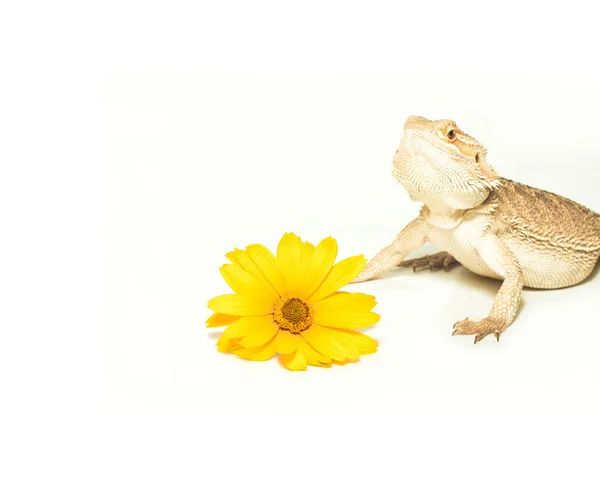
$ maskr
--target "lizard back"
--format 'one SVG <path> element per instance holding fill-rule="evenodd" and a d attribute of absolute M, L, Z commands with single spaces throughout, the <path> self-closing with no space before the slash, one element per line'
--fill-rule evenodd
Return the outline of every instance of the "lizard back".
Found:
<path fill-rule="evenodd" d="M 600 251 L 600 215 L 582 205 L 556 194 L 502 178 L 501 183 L 495 190 L 498 196 L 497 221 L 502 229 L 518 237 L 526 239 L 534 239 L 541 244 L 552 248 L 589 253 L 595 253 Z"/>

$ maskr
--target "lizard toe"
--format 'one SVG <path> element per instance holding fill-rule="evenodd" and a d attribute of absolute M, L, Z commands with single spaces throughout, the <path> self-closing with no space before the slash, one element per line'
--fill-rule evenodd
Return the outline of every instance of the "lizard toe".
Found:
<path fill-rule="evenodd" d="M 452 334 L 453 336 L 458 335 L 475 335 L 474 343 L 476 344 L 490 334 L 493 334 L 499 342 L 499 337 L 502 331 L 501 325 L 493 319 L 487 317 L 482 319 L 467 318 L 456 323 L 453 325 L 454 330 Z"/>

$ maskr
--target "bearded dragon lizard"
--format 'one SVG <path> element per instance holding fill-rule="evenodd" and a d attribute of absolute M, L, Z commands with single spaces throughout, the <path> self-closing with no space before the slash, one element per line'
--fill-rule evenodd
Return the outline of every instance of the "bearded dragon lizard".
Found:
<path fill-rule="evenodd" d="M 452 335 L 475 335 L 475 343 L 492 333 L 499 341 L 500 334 L 515 320 L 523 287 L 554 289 L 574 285 L 585 279 L 594 268 L 600 254 L 600 215 L 564 197 L 499 177 L 486 160 L 487 149 L 475 139 L 464 132 L 451 120 L 432 121 L 422 117 L 410 116 L 406 121 L 402 138 L 393 160 L 393 176 L 405 189 L 412 199 L 423 204 L 419 216 L 402 229 L 394 241 L 370 260 L 354 282 L 370 280 L 398 266 L 412 266 L 415 271 L 422 268 L 439 269 L 461 264 L 474 273 L 503 281 L 487 318 L 467 318 L 456 323 Z M 426 257 L 404 261 L 407 256 L 428 241 L 443 251 Z"/>

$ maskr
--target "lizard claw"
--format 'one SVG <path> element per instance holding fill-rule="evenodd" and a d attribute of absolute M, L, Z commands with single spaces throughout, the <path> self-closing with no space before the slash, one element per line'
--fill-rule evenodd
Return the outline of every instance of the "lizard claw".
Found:
<path fill-rule="evenodd" d="M 459 335 L 475 335 L 474 344 L 476 344 L 488 335 L 494 334 L 498 342 L 503 329 L 500 323 L 488 317 L 481 319 L 475 319 L 467 318 L 454 324 L 453 328 L 455 329 L 452 334 L 452 336 Z"/>

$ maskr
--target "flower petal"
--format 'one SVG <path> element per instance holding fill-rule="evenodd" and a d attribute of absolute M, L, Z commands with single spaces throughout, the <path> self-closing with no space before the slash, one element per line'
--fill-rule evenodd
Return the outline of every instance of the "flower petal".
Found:
<path fill-rule="evenodd" d="M 337 256 L 338 248 L 336 240 L 331 237 L 329 237 L 322 240 L 315 249 L 311 251 L 312 255 L 306 262 L 303 269 L 302 279 L 300 291 L 302 295 L 311 296 L 322 283 L 324 279 L 331 270 Z"/>
<path fill-rule="evenodd" d="M 243 317 L 233 323 L 223 331 L 223 337 L 228 339 L 239 338 L 239 339 L 261 332 L 265 327 L 269 329 L 271 324 L 274 324 L 272 315 L 265 315 L 267 316 L 249 317 Z"/>
<path fill-rule="evenodd" d="M 311 261 L 310 260 L 315 249 L 314 245 L 307 241 L 303 242 L 302 243 L 303 247 L 302 248 L 302 261 L 305 262 Z"/>
<path fill-rule="evenodd" d="M 347 311 L 351 310 L 356 311 L 369 311 L 377 304 L 374 296 L 358 292 L 354 293 L 338 291 L 323 299 L 314 304 L 313 308 L 320 308 L 330 310 L 334 312 L 341 311 Z"/>
<path fill-rule="evenodd" d="M 233 353 L 244 359 L 256 361 L 264 361 L 272 358 L 275 353 L 275 337 L 269 341 L 269 342 L 262 346 L 258 347 L 252 347 L 244 348 L 233 350 Z"/>
<path fill-rule="evenodd" d="M 352 281 L 360 272 L 366 263 L 366 258 L 361 255 L 345 259 L 335 264 L 321 285 L 309 299 L 309 301 L 314 302 L 318 301 L 330 295 Z"/>
<path fill-rule="evenodd" d="M 266 290 L 272 297 L 277 298 L 281 296 L 256 263 L 247 251 L 237 249 L 231 252 L 230 252 L 225 255 L 230 261 L 241 268 L 248 273 L 262 285 L 263 290 Z"/>
<path fill-rule="evenodd" d="M 352 328 L 365 328 L 378 322 L 380 318 L 378 314 L 370 311 L 376 304 L 375 297 L 361 293 L 353 293 L 337 292 L 330 296 L 315 303 L 313 307 L 314 311 L 314 319 L 317 324 L 329 327 Z"/>
<path fill-rule="evenodd" d="M 240 318 L 239 316 L 230 315 L 219 313 L 215 313 L 207 319 L 206 323 L 208 328 L 218 327 L 228 325 L 232 323 Z"/>
<path fill-rule="evenodd" d="M 265 322 L 261 327 L 261 328 L 251 333 L 245 337 L 240 341 L 240 345 L 247 347 L 256 347 L 264 345 L 268 342 L 277 334 L 279 330 L 279 326 L 273 321 L 271 316 L 271 322 Z"/>
<path fill-rule="evenodd" d="M 287 331 L 281 331 L 276 334 L 275 340 L 276 352 L 282 354 L 286 354 L 294 352 L 300 343 L 304 340 L 298 335 L 293 334 Z"/>
<path fill-rule="evenodd" d="M 219 352 L 228 353 L 234 350 L 238 349 L 243 348 L 239 343 L 239 338 L 230 339 L 225 337 L 224 338 L 223 334 L 217 343 L 217 347 Z"/>
<path fill-rule="evenodd" d="M 221 274 L 226 282 L 235 293 L 258 295 L 266 293 L 263 283 L 262 283 L 245 270 L 240 265 L 234 264 L 227 264 L 220 267 Z"/>
<path fill-rule="evenodd" d="M 370 337 L 361 333 L 352 330 L 325 328 L 314 323 L 310 328 L 302 333 L 307 342 L 316 350 L 321 353 L 332 358 L 333 360 L 342 362 L 346 360 L 356 360 L 360 355 L 374 353 L 378 346 L 377 342 Z"/>
<path fill-rule="evenodd" d="M 292 353 L 280 356 L 280 360 L 286 368 L 293 371 L 306 370 L 307 363 L 305 355 L 302 347 L 298 347 L 296 351 Z"/>
<path fill-rule="evenodd" d="M 301 344 L 308 364 L 315 366 L 329 366 L 333 360 L 331 358 L 319 353 L 311 346 L 304 340 L 303 340 Z"/>
<path fill-rule="evenodd" d="M 285 282 L 278 263 L 272 253 L 265 247 L 258 244 L 247 246 L 246 251 L 269 283 L 270 283 L 280 296 L 284 294 L 285 290 Z"/>
<path fill-rule="evenodd" d="M 273 312 L 274 308 L 274 301 L 270 298 L 239 294 L 226 294 L 210 299 L 207 307 L 216 312 L 239 316 L 259 316 L 268 314 Z"/>
<path fill-rule="evenodd" d="M 348 348 L 356 349 L 359 355 L 370 354 L 374 353 L 377 350 L 378 344 L 374 339 L 362 333 L 347 329 L 328 329 L 331 333 L 331 337 L 343 343 Z"/>
<path fill-rule="evenodd" d="M 296 235 L 292 233 L 285 233 L 278 244 L 277 253 L 277 261 L 280 267 L 285 280 L 285 285 L 287 292 L 297 292 L 301 276 L 303 257 L 303 252 L 307 251 L 304 246 L 300 238 Z"/>
<path fill-rule="evenodd" d="M 318 352 L 335 360 L 344 361 L 350 354 L 354 354 L 355 352 L 350 351 L 342 344 L 331 337 L 330 329 L 328 329 L 314 324 L 302 333 L 302 337 Z"/>

